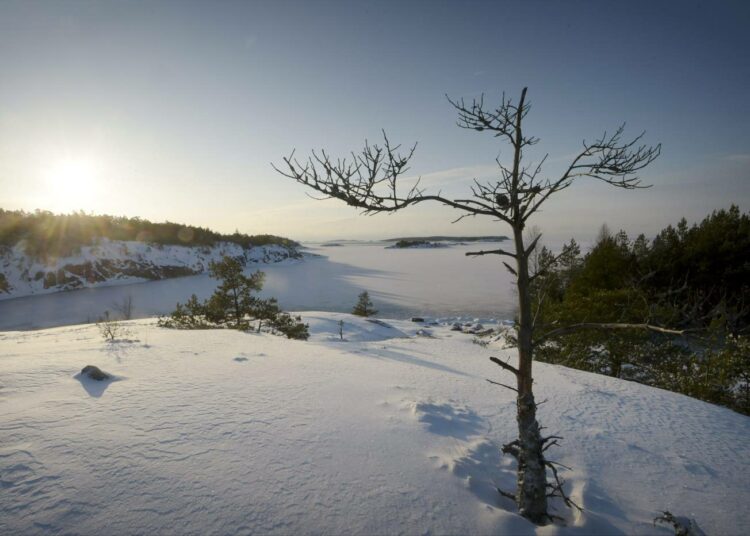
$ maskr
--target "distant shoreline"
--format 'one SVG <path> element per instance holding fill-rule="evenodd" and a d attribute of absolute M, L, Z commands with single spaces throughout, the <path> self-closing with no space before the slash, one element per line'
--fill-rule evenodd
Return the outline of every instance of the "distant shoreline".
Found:
<path fill-rule="evenodd" d="M 450 236 L 436 235 L 434 236 L 404 237 L 383 239 L 382 242 L 414 241 L 444 241 L 467 242 L 500 242 L 510 239 L 506 236 Z"/>

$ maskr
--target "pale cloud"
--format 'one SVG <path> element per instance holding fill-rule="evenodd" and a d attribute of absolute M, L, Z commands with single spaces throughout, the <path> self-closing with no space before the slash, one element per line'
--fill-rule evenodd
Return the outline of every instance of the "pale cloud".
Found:
<path fill-rule="evenodd" d="M 420 178 L 422 186 L 439 186 L 459 182 L 470 182 L 474 179 L 487 179 L 497 176 L 498 168 L 496 164 L 491 165 L 481 165 L 452 168 L 428 173 L 417 176 L 404 177 L 404 182 L 413 182 Z"/>
<path fill-rule="evenodd" d="M 734 154 L 725 155 L 722 159 L 733 162 L 746 163 L 750 163 L 750 153 L 738 153 Z"/>

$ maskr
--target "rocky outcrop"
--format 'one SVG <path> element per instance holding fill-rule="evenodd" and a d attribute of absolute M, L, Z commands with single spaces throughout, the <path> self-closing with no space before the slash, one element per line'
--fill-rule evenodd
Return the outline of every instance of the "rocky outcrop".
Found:
<path fill-rule="evenodd" d="M 35 280 L 43 279 L 43 288 L 56 288 L 60 290 L 69 290 L 83 287 L 116 279 L 135 278 L 150 280 L 155 280 L 199 274 L 203 271 L 184 266 L 158 265 L 151 262 L 141 262 L 130 260 L 116 261 L 108 259 L 89 261 L 78 265 L 68 264 L 55 271 L 39 272 L 35 275 Z"/>
<path fill-rule="evenodd" d="M 210 247 L 206 246 L 195 247 L 171 245 L 160 245 L 138 242 L 103 240 L 94 245 L 83 247 L 77 255 L 63 258 L 39 260 L 29 257 L 22 246 L 0 248 L 0 299 L 114 284 L 165 279 L 199 274 L 207 271 L 211 262 L 219 260 L 226 255 L 236 258 L 245 264 L 267 264 L 303 257 L 295 247 L 283 245 L 267 245 L 244 248 L 238 244 L 222 242 Z"/>

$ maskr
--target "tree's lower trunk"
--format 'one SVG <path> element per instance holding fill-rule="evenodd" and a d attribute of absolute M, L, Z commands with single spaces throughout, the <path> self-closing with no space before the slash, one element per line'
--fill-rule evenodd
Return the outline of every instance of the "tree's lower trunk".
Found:
<path fill-rule="evenodd" d="M 543 444 L 540 428 L 536 418 L 536 406 L 532 392 L 517 396 L 517 421 L 519 430 L 517 456 L 518 467 L 517 478 L 517 502 L 520 514 L 535 523 L 540 524 L 548 521 L 547 504 L 547 488 L 545 459 L 542 452 Z"/>
<path fill-rule="evenodd" d="M 532 371 L 533 353 L 533 320 L 531 308 L 528 260 L 524 250 L 522 225 L 514 227 L 514 237 L 516 249 L 517 271 L 517 285 L 519 297 L 518 340 L 519 360 L 517 374 L 517 420 L 519 435 L 513 447 L 507 450 L 515 456 L 518 464 L 516 501 L 521 515 L 535 523 L 540 524 L 549 520 L 547 509 L 547 486 L 545 461 L 542 450 L 543 444 L 539 425 L 536 419 L 536 405 L 532 389 L 533 383 Z"/>
<path fill-rule="evenodd" d="M 616 378 L 620 378 L 622 373 L 622 360 L 618 356 L 614 356 L 611 363 L 611 375 Z"/>
<path fill-rule="evenodd" d="M 235 312 L 235 327 L 239 330 L 241 326 L 241 313 L 239 304 L 238 299 L 237 290 L 233 290 L 233 297 Z"/>

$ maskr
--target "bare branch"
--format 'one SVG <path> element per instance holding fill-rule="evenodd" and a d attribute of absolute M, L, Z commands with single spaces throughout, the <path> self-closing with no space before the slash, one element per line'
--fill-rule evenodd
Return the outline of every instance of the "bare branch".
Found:
<path fill-rule="evenodd" d="M 497 385 L 506 388 L 515 392 L 518 393 L 518 389 L 508 385 L 501 383 L 488 379 L 485 380 L 493 385 Z"/>
<path fill-rule="evenodd" d="M 554 181 L 548 181 L 541 187 L 542 195 L 532 203 L 527 203 L 522 210 L 522 220 L 526 221 L 553 194 L 570 186 L 575 179 L 581 177 L 593 178 L 619 188 L 627 189 L 646 188 L 651 186 L 642 185 L 637 173 L 657 159 L 661 151 L 661 143 L 654 146 L 642 145 L 640 141 L 645 133 L 640 134 L 630 141 L 623 141 L 624 123 L 611 135 L 605 133 L 597 140 L 592 143 L 583 142 L 583 148 L 560 178 Z"/>
<path fill-rule="evenodd" d="M 498 255 L 502 255 L 514 258 L 516 258 L 515 254 L 509 252 L 501 249 L 495 250 L 484 250 L 476 252 L 468 252 L 464 255 L 469 256 L 480 256 L 493 254 Z"/>
<path fill-rule="evenodd" d="M 533 145 L 538 142 L 538 138 L 530 137 L 517 138 L 515 126 L 517 117 L 522 118 L 526 116 L 530 109 L 530 104 L 525 104 L 522 98 L 519 104 L 515 104 L 503 94 L 499 106 L 493 110 L 485 109 L 484 100 L 484 95 L 472 100 L 471 104 L 467 104 L 463 99 L 455 101 L 446 95 L 447 100 L 458 111 L 458 118 L 457 125 L 461 128 L 469 129 L 481 132 L 486 131 L 494 133 L 495 137 L 504 137 L 512 144 L 519 142 L 523 146 Z"/>
<path fill-rule="evenodd" d="M 674 330 L 643 323 L 597 323 L 585 322 L 555 329 L 542 335 L 532 343 L 536 346 L 552 338 L 566 335 L 584 330 L 645 330 L 672 336 L 685 336 L 692 330 Z"/>
<path fill-rule="evenodd" d="M 383 146 L 373 145 L 366 141 L 360 153 L 352 153 L 350 158 L 333 159 L 326 151 L 312 151 L 310 157 L 303 162 L 295 158 L 295 151 L 283 158 L 284 166 L 279 167 L 272 163 L 273 170 L 322 194 L 327 198 L 337 198 L 367 214 L 398 211 L 411 205 L 432 201 L 466 212 L 470 215 L 486 215 L 508 222 L 508 217 L 494 207 L 494 197 L 489 196 L 490 189 L 478 190 L 475 199 L 450 199 L 440 195 L 426 195 L 421 187 L 419 179 L 409 190 L 399 190 L 399 181 L 409 169 L 408 165 L 416 149 L 416 144 L 403 154 L 399 152 L 401 145 L 393 145 L 383 131 Z"/>
<path fill-rule="evenodd" d="M 530 244 L 526 249 L 523 254 L 528 257 L 535 249 L 542 235 L 541 234 L 537 234 Z"/>
<path fill-rule="evenodd" d="M 565 480 L 559 476 L 558 472 L 555 465 L 559 465 L 568 469 L 570 468 L 558 463 L 546 460 L 545 461 L 545 465 L 552 470 L 555 481 L 554 485 L 549 483 L 546 485 L 552 490 L 548 495 L 548 497 L 560 497 L 569 508 L 575 507 L 578 511 L 583 512 L 583 509 L 573 501 L 570 498 L 564 491 Z"/>
<path fill-rule="evenodd" d="M 502 446 L 501 451 L 506 454 L 509 454 L 517 459 L 520 454 L 520 445 L 519 440 L 516 439 Z"/>
<path fill-rule="evenodd" d="M 507 263 L 505 262 L 503 262 L 503 264 L 509 272 L 515 276 L 517 276 L 518 275 L 516 269 L 515 269 Z"/>
<path fill-rule="evenodd" d="M 505 362 L 501 361 L 499 358 L 495 357 L 490 357 L 489 359 L 504 369 L 512 373 L 517 376 L 520 374 L 519 370 Z"/>

